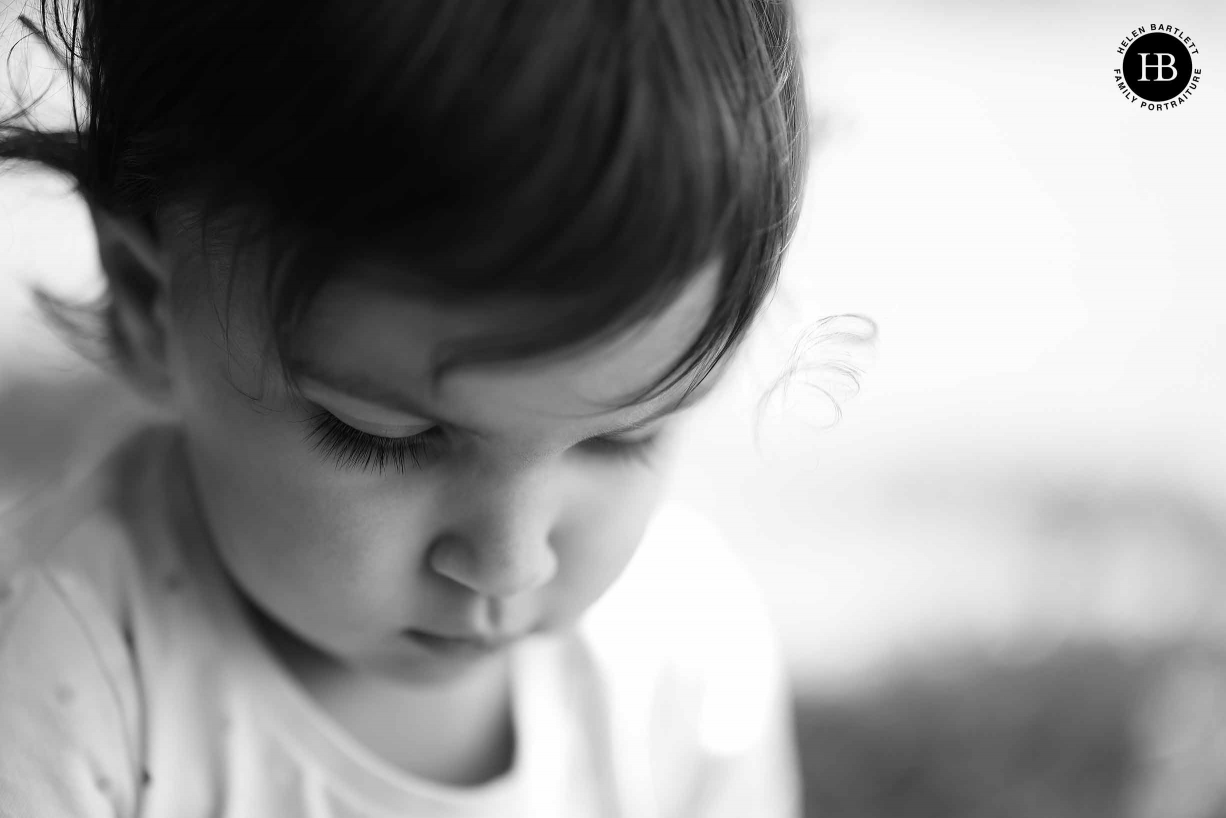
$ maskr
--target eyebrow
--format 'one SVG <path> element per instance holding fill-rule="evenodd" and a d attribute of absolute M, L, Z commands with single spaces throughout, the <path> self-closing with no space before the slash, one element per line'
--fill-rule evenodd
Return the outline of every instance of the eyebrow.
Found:
<path fill-rule="evenodd" d="M 486 436 L 480 432 L 440 418 L 413 397 L 359 372 L 333 371 L 310 359 L 296 359 L 287 367 L 294 375 L 312 380 L 331 390 L 379 407 L 413 415 L 429 421 L 473 434 L 478 437 Z M 603 433 L 606 437 L 622 434 L 643 428 L 658 420 L 693 407 L 709 395 L 723 379 L 724 370 L 714 375 L 708 373 L 701 383 L 679 400 L 664 404 L 644 418 Z M 617 408 L 627 409 L 639 404 L 631 404 Z"/>

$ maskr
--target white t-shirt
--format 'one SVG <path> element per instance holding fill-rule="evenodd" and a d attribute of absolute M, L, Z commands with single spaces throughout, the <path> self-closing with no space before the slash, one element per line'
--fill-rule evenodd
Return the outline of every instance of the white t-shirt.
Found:
<path fill-rule="evenodd" d="M 482 785 L 461 787 L 416 778 L 376 756 L 331 720 L 258 639 L 192 515 L 178 511 L 187 497 L 179 436 L 172 427 L 150 427 L 131 437 L 95 470 L 6 517 L 0 547 L 0 815 L 4 818 L 360 818 L 542 818 L 716 816 L 767 818 L 800 815 L 800 785 L 788 693 L 773 635 L 759 597 L 712 527 L 692 512 L 667 504 L 656 516 L 628 571 L 571 632 L 531 638 L 511 650 L 516 751 L 510 771 Z"/>

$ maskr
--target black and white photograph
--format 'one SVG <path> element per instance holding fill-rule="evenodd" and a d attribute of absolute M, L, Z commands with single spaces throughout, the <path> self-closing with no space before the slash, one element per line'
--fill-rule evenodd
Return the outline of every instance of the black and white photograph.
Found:
<path fill-rule="evenodd" d="M 1214 0 L 297 0 L 0 0 L 0 818 L 1226 818 L 1226 5 Z"/>

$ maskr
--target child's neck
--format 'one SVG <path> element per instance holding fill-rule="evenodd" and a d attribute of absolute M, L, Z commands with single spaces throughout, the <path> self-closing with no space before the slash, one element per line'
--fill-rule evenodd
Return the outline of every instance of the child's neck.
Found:
<path fill-rule="evenodd" d="M 319 678 L 299 677 L 314 699 L 356 739 L 394 766 L 424 778 L 453 785 L 478 785 L 506 773 L 514 762 L 515 735 L 505 662 L 500 662 L 462 686 L 421 690 L 397 685 L 365 675 L 359 682 L 330 675 Z"/>

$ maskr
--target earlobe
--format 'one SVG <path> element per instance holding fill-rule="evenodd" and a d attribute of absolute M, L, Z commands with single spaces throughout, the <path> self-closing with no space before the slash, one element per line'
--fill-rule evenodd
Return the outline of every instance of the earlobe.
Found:
<path fill-rule="evenodd" d="M 112 299 L 111 326 L 115 354 L 133 387 L 156 403 L 162 403 L 169 394 L 169 382 L 166 355 L 166 339 L 169 326 L 169 269 L 153 229 L 133 219 L 115 216 L 92 206 L 91 211 L 97 232 L 99 255 Z"/>

